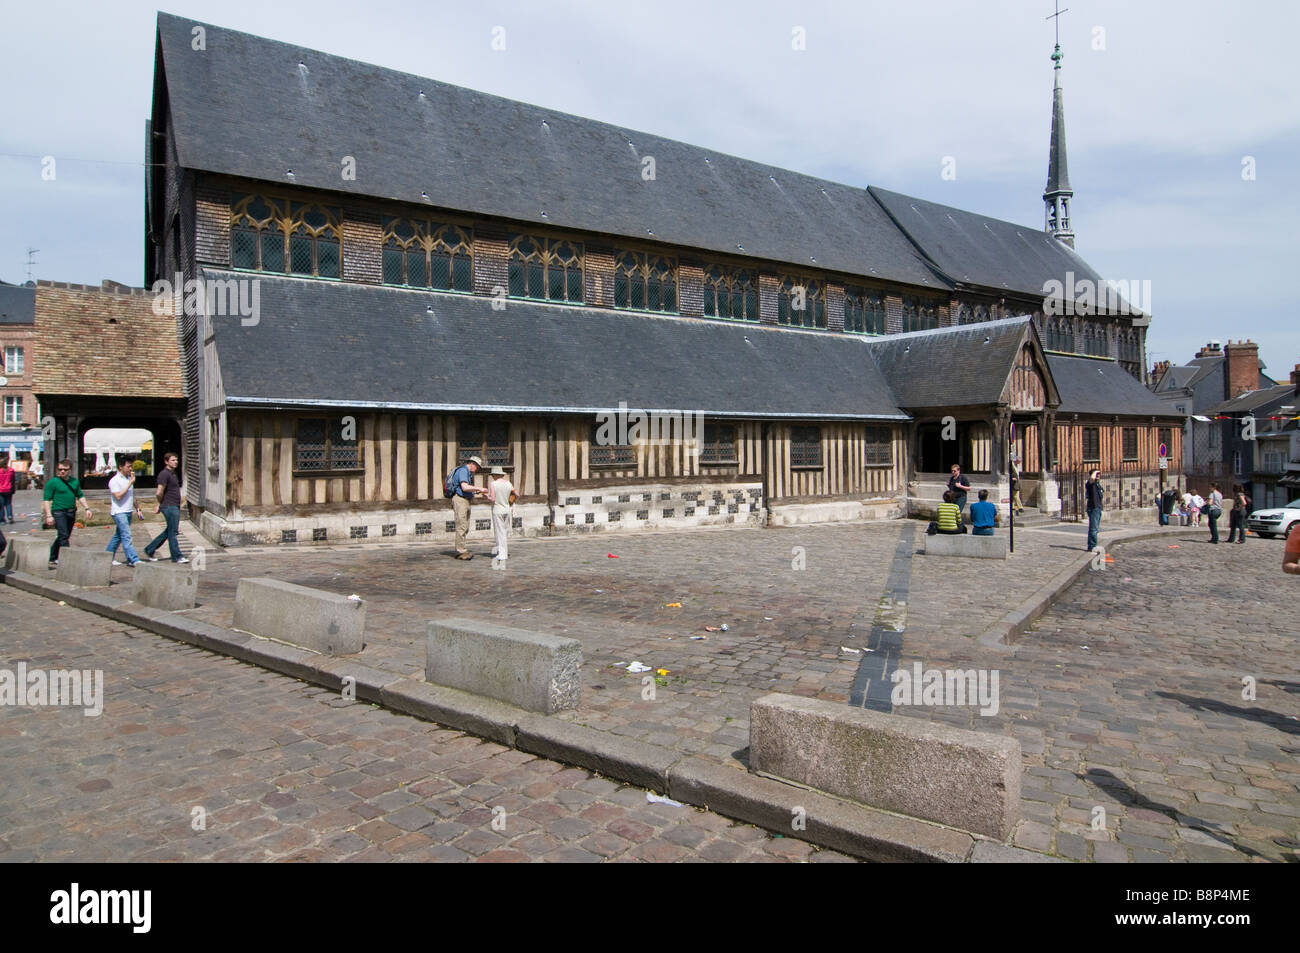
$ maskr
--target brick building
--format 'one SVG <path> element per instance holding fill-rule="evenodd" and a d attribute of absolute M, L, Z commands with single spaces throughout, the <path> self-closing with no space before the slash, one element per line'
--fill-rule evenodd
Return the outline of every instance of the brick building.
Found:
<path fill-rule="evenodd" d="M 76 462 L 86 487 L 106 486 L 107 478 L 86 478 L 85 435 L 95 428 L 139 428 L 151 431 L 154 459 L 169 451 L 183 455 L 180 426 L 186 404 L 172 301 L 140 288 L 131 288 L 107 281 L 100 287 L 41 280 L 35 289 L 35 373 L 32 386 L 44 414 L 53 420 L 54 444 L 46 448 L 47 460 L 68 458 Z M 141 487 L 154 485 L 152 467 L 137 483 Z"/>
<path fill-rule="evenodd" d="M 443 533 L 451 524 L 440 481 L 471 452 L 509 468 L 522 497 L 516 523 L 526 532 L 900 515 L 912 509 L 907 488 L 942 462 L 901 394 L 898 341 L 948 349 L 986 374 L 978 387 L 924 413 L 959 417 L 956 457 L 986 482 L 1000 487 L 1016 415 L 1045 511 L 1059 505 L 1052 460 L 1068 472 L 1084 463 L 1056 450 L 1059 415 L 1079 412 L 1056 396 L 1051 357 L 1083 353 L 1127 374 L 1143 400 L 1145 317 L 1104 293 L 1105 282 L 1072 248 L 1058 56 L 1045 232 L 880 189 L 845 186 L 653 136 L 160 13 L 152 116 L 147 130 L 146 281 L 196 282 L 206 290 L 178 316 L 186 401 L 183 435 L 192 514 L 214 539 L 290 541 Z M 623 406 L 677 419 L 699 413 L 705 420 L 696 453 L 674 442 L 602 440 L 592 417 Z M 1139 445 L 1153 445 L 1160 422 L 1144 405 Z M 1124 386 L 1109 373 L 1096 383 L 1122 403 Z M 1015 341 L 985 361 L 984 340 Z"/>
<path fill-rule="evenodd" d="M 17 286 L 0 282 L 0 354 L 3 358 L 3 365 L 0 369 L 0 405 L 4 414 L 0 421 L 0 455 L 9 455 L 16 464 L 15 469 L 25 470 L 41 446 L 38 403 L 32 389 L 33 356 L 35 333 L 35 288 L 28 286 Z"/>

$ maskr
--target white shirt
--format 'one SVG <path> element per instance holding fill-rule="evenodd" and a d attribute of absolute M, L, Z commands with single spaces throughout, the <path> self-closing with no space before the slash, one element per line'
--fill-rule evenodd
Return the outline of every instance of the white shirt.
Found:
<path fill-rule="evenodd" d="M 1192 497 L 1191 502 L 1192 506 L 1198 509 L 1202 508 L 1205 502 L 1204 498 L 1197 494 Z"/>
<path fill-rule="evenodd" d="M 508 479 L 503 476 L 492 481 L 491 486 L 494 497 L 493 506 L 493 512 L 509 513 L 510 509 L 509 495 L 513 488 Z"/>
<path fill-rule="evenodd" d="M 120 501 L 115 497 L 111 497 L 110 504 L 110 515 L 117 515 L 134 512 L 133 487 L 130 480 L 119 472 L 114 475 L 109 484 L 110 493 L 121 493 L 125 490 L 125 494 Z"/>

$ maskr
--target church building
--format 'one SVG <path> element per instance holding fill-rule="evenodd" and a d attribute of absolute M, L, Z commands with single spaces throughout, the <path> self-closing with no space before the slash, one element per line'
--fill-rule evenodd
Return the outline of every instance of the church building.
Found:
<path fill-rule="evenodd" d="M 1102 466 L 1118 491 L 1140 500 L 1158 481 L 1157 446 L 1177 461 L 1181 422 L 1144 388 L 1146 313 L 1100 291 L 1106 283 L 1073 249 L 1058 55 L 1045 232 L 873 187 L 843 185 L 678 142 L 162 13 L 158 18 L 152 115 L 147 127 L 146 284 L 173 291 L 186 397 L 183 459 L 192 517 L 214 541 L 293 543 L 450 535 L 452 519 L 442 480 L 472 454 L 507 470 L 519 493 L 515 529 L 529 535 L 723 523 L 765 525 L 919 514 L 952 461 L 1005 499 L 1010 455 L 1020 459 L 1030 506 L 1058 513 L 1064 482 L 1087 466 Z M 1083 307 L 1070 289 L 1092 288 Z"/>

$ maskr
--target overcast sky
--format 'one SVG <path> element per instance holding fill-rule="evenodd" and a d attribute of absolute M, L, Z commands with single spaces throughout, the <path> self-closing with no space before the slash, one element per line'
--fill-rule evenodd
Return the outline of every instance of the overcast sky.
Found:
<path fill-rule="evenodd" d="M 1051 0 L 941 0 L 810 2 L 663 0 L 435 3 L 398 0 L 170 0 L 172 13 L 669 137 L 856 186 L 875 185 L 1041 228 L 1051 112 Z M 1296 275 L 1300 125 L 1293 49 L 1300 9 L 1292 0 L 1064 0 L 1060 25 L 1076 249 L 1107 278 L 1151 281 L 1153 318 L 1148 359 L 1185 363 L 1206 340 L 1252 337 L 1273 376 L 1284 380 L 1300 358 L 1300 322 L 1287 275 Z M 8 107 L 0 132 L 0 280 L 25 281 L 28 247 L 38 248 L 33 277 L 97 284 L 103 277 L 137 285 L 143 283 L 143 132 L 150 105 L 157 5 L 133 1 L 51 2 L 6 6 L 0 37 L 0 78 Z M 41 179 L 41 157 L 56 156 L 56 180 Z M 492 49 L 493 29 L 504 26 L 505 50 Z M 948 156 L 955 160 L 955 180 L 940 175 Z M 799 27 L 807 48 L 793 49 Z"/>

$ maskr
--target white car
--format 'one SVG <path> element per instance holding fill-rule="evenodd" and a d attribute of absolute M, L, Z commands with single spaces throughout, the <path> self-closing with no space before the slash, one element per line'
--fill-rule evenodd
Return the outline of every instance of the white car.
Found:
<path fill-rule="evenodd" d="M 1246 527 L 1252 532 L 1264 538 L 1272 538 L 1278 535 L 1286 538 L 1293 528 L 1300 525 L 1300 499 L 1295 499 L 1284 507 L 1252 511 L 1248 518 Z"/>

